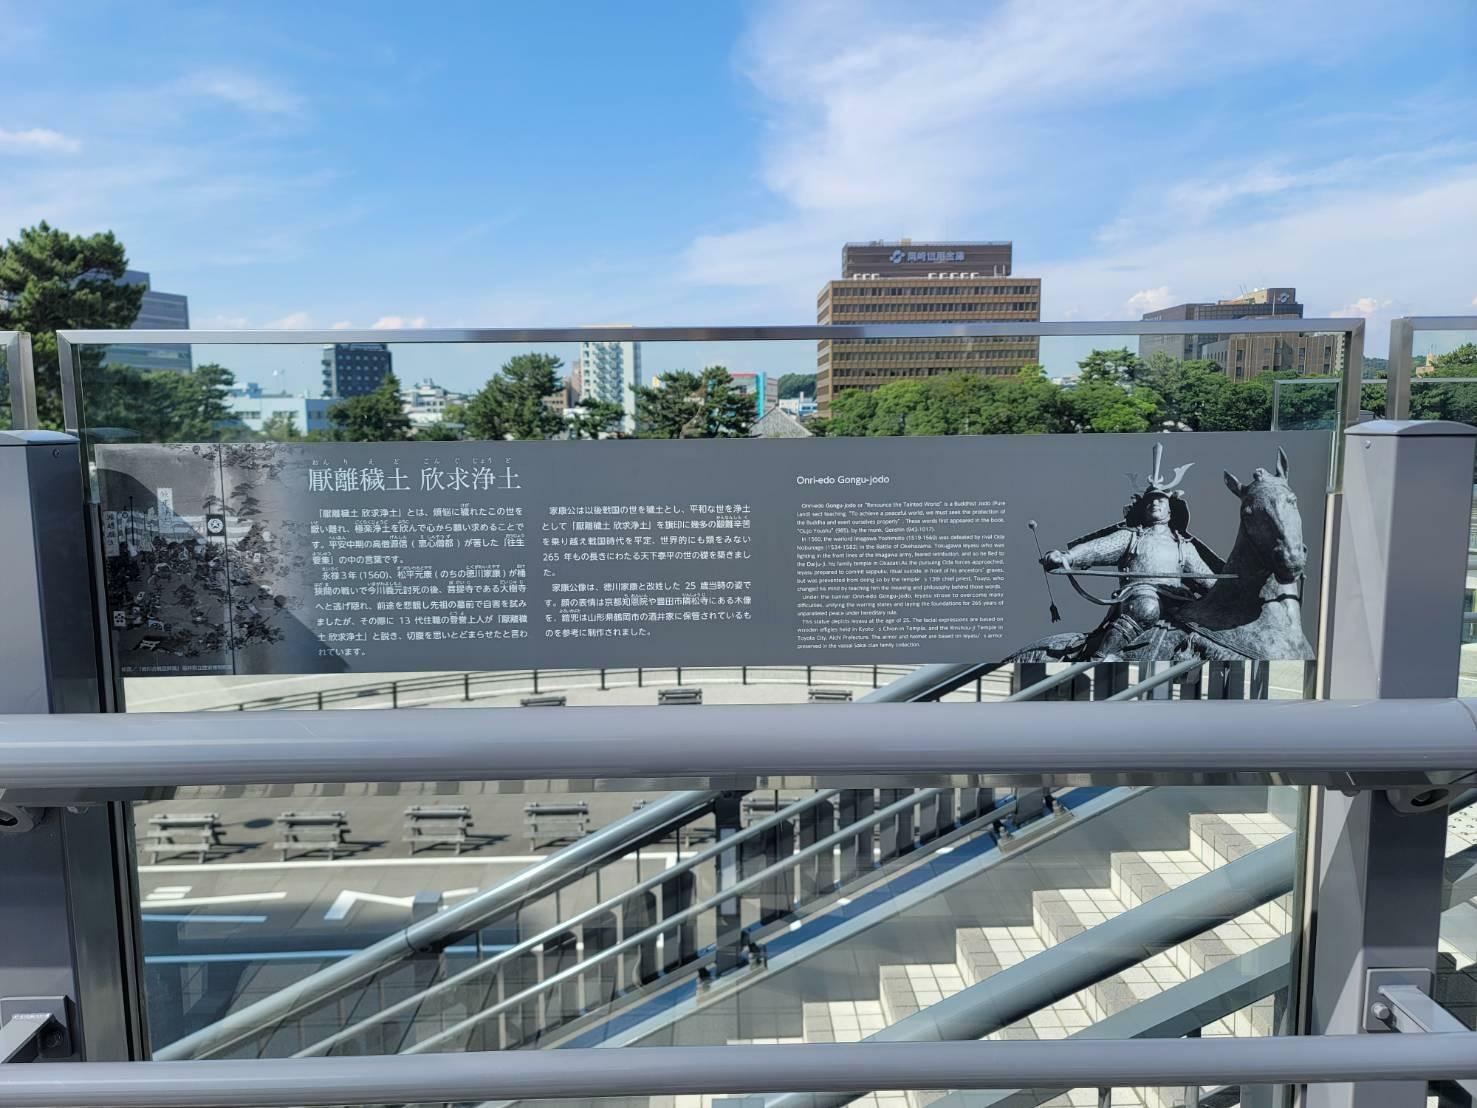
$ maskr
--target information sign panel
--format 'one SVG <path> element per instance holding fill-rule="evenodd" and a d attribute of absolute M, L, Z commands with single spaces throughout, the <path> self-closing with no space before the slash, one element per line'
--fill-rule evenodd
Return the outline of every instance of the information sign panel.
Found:
<path fill-rule="evenodd" d="M 119 445 L 97 447 L 110 626 L 123 676 L 510 669 L 548 667 L 1209 658 L 1309 658 L 1316 616 L 1329 436 L 1322 432 L 780 440 Z"/>

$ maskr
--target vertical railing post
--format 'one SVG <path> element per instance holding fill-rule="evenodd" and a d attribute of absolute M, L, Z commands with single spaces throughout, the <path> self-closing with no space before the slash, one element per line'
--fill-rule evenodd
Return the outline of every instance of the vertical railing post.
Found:
<path fill-rule="evenodd" d="M 1464 424 L 1373 421 L 1345 431 L 1342 507 L 1333 574 L 1331 641 L 1325 642 L 1329 694 L 1334 698 L 1449 697 L 1457 694 L 1476 428 Z M 1445 789 L 1389 790 L 1367 787 L 1354 791 L 1319 790 L 1314 821 L 1316 866 L 1309 934 L 1311 977 L 1306 986 L 1308 1031 L 1320 1034 L 1364 1034 L 1371 1002 L 1368 971 L 1397 970 L 1428 978 L 1435 970 L 1440 928 L 1446 833 Z M 1425 1082 L 1309 1085 L 1306 1108 L 1419 1108 L 1427 1102 Z"/>
<path fill-rule="evenodd" d="M 9 389 L 8 401 L 11 409 L 11 430 L 33 429 L 38 426 L 35 379 L 33 366 L 31 336 L 22 332 L 11 332 L 5 340 L 4 350 Z"/>
<path fill-rule="evenodd" d="M 69 1015 L 67 1035 L 51 1045 L 47 1059 L 126 1061 L 147 1058 L 138 911 L 136 898 L 131 803 L 112 802 L 63 807 L 8 789 L 0 807 L 0 888 L 11 892 L 0 897 L 0 996 L 62 998 Z M 80 444 L 73 436 L 41 431 L 0 431 L 0 582 L 0 610 L 5 611 L 6 631 L 0 638 L 0 713 L 95 713 L 103 709 L 105 692 L 97 661 L 111 646 L 93 589 L 92 555 L 101 554 L 89 529 Z M 160 992 L 183 984 L 161 973 Z"/>
<path fill-rule="evenodd" d="M 741 898 L 736 897 L 721 901 L 716 910 L 716 970 L 721 974 L 738 966 L 742 960 L 743 934 Z M 737 793 L 725 793 L 716 800 L 713 808 L 716 840 L 721 842 L 738 834 L 741 822 L 740 799 Z M 740 879 L 740 864 L 739 849 L 724 850 L 717 858 L 716 888 L 721 890 L 736 884 Z"/>
<path fill-rule="evenodd" d="M 1409 318 L 1397 318 L 1390 321 L 1387 372 L 1386 397 L 1384 418 L 1388 420 L 1409 420 L 1410 408 L 1414 353 L 1414 331 Z"/>

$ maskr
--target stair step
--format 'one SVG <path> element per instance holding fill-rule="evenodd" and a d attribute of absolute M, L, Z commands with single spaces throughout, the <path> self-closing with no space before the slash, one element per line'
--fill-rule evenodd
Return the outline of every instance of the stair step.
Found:
<path fill-rule="evenodd" d="M 822 1001 L 804 1003 L 802 1012 L 803 1042 L 856 1042 L 881 1030 L 892 1021 L 885 1018 L 881 1001 Z"/>

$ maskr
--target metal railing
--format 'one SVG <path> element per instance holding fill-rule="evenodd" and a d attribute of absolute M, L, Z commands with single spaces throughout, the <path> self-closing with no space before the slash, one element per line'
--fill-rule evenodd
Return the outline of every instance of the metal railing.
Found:
<path fill-rule="evenodd" d="M 684 684 L 684 678 L 701 680 L 707 684 L 768 685 L 816 685 L 816 681 L 876 689 L 911 672 L 914 667 L 901 665 L 746 666 L 694 667 L 685 666 L 540 669 L 497 671 L 474 671 L 383 679 L 366 683 L 231 702 L 204 709 L 208 711 L 321 710 L 388 698 L 392 708 L 409 708 L 450 700 L 467 702 L 494 697 L 534 695 L 580 689 L 654 688 L 661 684 Z M 983 677 L 975 678 L 975 700 L 983 700 Z"/>
<path fill-rule="evenodd" d="M 390 710 L 316 714 L 133 714 L 112 716 L 18 715 L 0 716 L 0 781 L 8 802 L 25 803 L 25 796 L 144 796 L 160 786 L 426 780 L 705 780 L 731 787 L 783 777 L 863 782 L 941 780 L 969 785 L 1066 784 L 1445 784 L 1477 770 L 1477 728 L 1468 702 L 1453 699 L 1129 703 L 1104 712 L 1096 703 L 995 703 L 986 718 L 974 704 L 942 703 L 923 708 L 899 704 L 711 706 L 700 709 L 704 743 L 692 743 L 692 715 L 658 707 L 580 708 L 577 731 L 559 711 L 498 713 L 494 724 L 478 711 L 426 709 L 417 743 L 404 743 L 403 715 Z"/>
<path fill-rule="evenodd" d="M 3 402 L 10 412 L 9 426 L 0 430 L 14 430 L 33 429 L 38 426 L 34 370 L 30 335 L 24 332 L 0 331 L 0 354 L 3 358 L 4 376 L 7 382 Z"/>
<path fill-rule="evenodd" d="M 371 980 L 375 975 L 418 952 L 441 948 L 459 937 L 519 910 L 533 899 L 551 897 L 597 867 L 708 815 L 721 793 L 715 790 L 693 790 L 666 797 L 571 845 L 504 882 L 319 971 L 155 1052 L 161 1058 L 206 1057 L 250 1038 L 292 1016 Z M 962 665 L 922 666 L 863 698 L 883 703 L 892 699 L 925 699 L 944 695 L 979 675 L 982 666 Z M 759 834 L 752 826 L 727 845 L 732 847 Z M 673 877 L 665 873 L 657 880 L 664 885 Z M 692 868 L 684 865 L 677 878 Z"/>
<path fill-rule="evenodd" d="M 999 804 L 981 790 L 920 790 L 870 815 L 870 789 L 865 806 L 829 805 L 842 794 L 832 789 L 801 800 L 622 892 L 358 1022 L 354 1027 L 302 1048 L 299 1055 L 328 1050 L 408 1011 L 419 1014 L 424 1003 L 491 975 L 486 995 L 504 997 L 503 970 L 521 970 L 525 957 L 550 942 L 565 941 L 592 953 L 565 973 L 535 984 L 497 1010 L 502 1011 L 571 980 L 582 994 L 570 1011 L 536 1005 L 537 1017 L 513 1039 L 539 1035 L 597 1006 L 582 997 L 589 970 L 615 960 L 615 968 L 602 971 L 598 1002 L 607 1004 L 679 969 L 694 970 L 714 959 L 713 951 L 697 951 L 692 941 L 693 922 L 750 889 L 783 889 L 783 915 L 802 910 L 810 902 L 873 879 L 875 871 L 919 847 L 950 840 L 977 824 L 1001 826 L 1018 811 L 1014 797 Z M 469 916 L 480 927 L 525 903 L 493 889 L 458 907 L 456 921 L 434 916 L 397 954 L 393 944 L 382 943 L 157 1051 L 161 1058 L 208 1057 L 278 1026 L 282 1020 L 367 982 L 414 951 L 441 947 L 464 934 Z M 878 698 L 941 694 L 969 678 L 975 667 L 928 667 L 872 695 Z M 742 888 L 721 892 L 692 907 L 692 878 L 699 866 L 726 857 L 739 859 Z M 826 838 L 831 847 L 853 843 L 856 863 L 835 868 L 807 843 L 823 825 L 840 828 Z M 1073 665 L 1014 695 L 1013 699 L 1032 699 L 1074 679 L 1089 667 Z M 559 881 L 540 887 L 539 894 L 547 897 L 588 870 L 564 866 Z M 882 848 L 874 853 L 872 834 L 895 822 L 904 835 L 881 836 Z M 705 816 L 717 794 L 703 793 L 693 813 Z M 614 925 L 617 947 L 599 951 L 605 929 Z M 823 803 L 829 807 L 824 821 L 801 822 Z M 760 926 L 777 914 L 770 904 L 761 910 Z M 753 847 L 764 866 L 752 873 Z M 1033 817 L 1044 813 L 1039 801 L 1029 808 Z M 435 925 L 438 937 L 433 943 L 424 932 Z M 544 961 L 534 958 L 537 973 L 544 977 Z M 585 935 L 585 925 L 593 920 L 597 931 Z M 932 816 L 914 820 L 914 808 Z M 1162 673 L 1151 679 L 1156 686 L 1167 678 Z M 498 1045 L 512 1045 L 504 1034 Z"/>

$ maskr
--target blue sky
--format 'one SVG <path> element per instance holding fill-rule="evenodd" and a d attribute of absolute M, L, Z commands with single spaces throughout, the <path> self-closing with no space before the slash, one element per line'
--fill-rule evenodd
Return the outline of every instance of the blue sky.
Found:
<path fill-rule="evenodd" d="M 1370 353 L 1382 353 L 1391 316 L 1477 312 L 1477 9 L 1469 0 L 1431 0 L 1398 9 L 1369 2 L 1086 0 L 993 3 L 117 4 L 0 2 L 0 237 L 43 218 L 72 231 L 113 228 L 159 288 L 188 293 L 196 327 L 465 326 L 812 322 L 817 288 L 836 272 L 844 240 L 906 236 L 1015 240 L 1017 273 L 1043 277 L 1046 318 L 1135 318 L 1146 308 L 1269 284 L 1296 284 L 1311 314 L 1367 315 Z M 407 358 L 403 376 L 432 368 L 451 385 L 473 386 L 488 367 L 482 354 Z M 314 387 L 311 354 L 286 363 L 281 349 L 247 358 L 247 376 L 281 365 L 293 388 Z M 810 368 L 801 347 L 755 357 L 771 368 Z M 650 352 L 651 368 L 702 352 Z"/>

